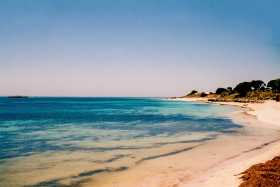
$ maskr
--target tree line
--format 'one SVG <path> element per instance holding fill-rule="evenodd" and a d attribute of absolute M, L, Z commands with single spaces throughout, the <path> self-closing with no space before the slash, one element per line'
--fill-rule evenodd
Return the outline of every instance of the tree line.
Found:
<path fill-rule="evenodd" d="M 233 88 L 232 87 L 222 88 L 218 88 L 215 93 L 220 95 L 221 94 L 227 94 L 238 93 L 239 95 L 239 96 L 243 97 L 247 96 L 248 93 L 254 91 L 265 91 L 270 90 L 275 93 L 280 93 L 280 79 L 273 79 L 275 80 L 271 80 L 266 84 L 264 81 L 260 80 L 253 80 L 250 82 L 242 82 L 237 85 Z"/>

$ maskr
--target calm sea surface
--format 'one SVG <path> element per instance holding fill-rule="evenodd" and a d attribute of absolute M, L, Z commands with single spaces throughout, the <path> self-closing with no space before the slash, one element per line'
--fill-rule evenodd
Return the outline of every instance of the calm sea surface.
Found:
<path fill-rule="evenodd" d="M 234 133 L 240 126 L 232 122 L 226 115 L 234 110 L 230 107 L 179 101 L 173 101 L 156 98 L 45 98 L 12 99 L 1 97 L 0 103 L 0 186 L 75 186 L 85 179 L 98 176 L 103 173 L 116 172 L 127 169 L 145 161 L 186 151 L 189 147 L 215 138 L 219 135 L 225 133 Z"/>

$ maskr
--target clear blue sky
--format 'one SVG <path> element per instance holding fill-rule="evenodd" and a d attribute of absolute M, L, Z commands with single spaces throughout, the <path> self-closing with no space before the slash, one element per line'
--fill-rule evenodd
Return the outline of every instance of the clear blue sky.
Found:
<path fill-rule="evenodd" d="M 166 96 L 181 95 L 194 88 L 199 89 L 210 90 L 222 86 L 234 86 L 237 82 L 255 79 L 262 79 L 266 81 L 280 76 L 280 1 L 276 0 L 227 0 L 99 0 L 0 0 L 0 95 L 38 95 L 61 96 Z"/>

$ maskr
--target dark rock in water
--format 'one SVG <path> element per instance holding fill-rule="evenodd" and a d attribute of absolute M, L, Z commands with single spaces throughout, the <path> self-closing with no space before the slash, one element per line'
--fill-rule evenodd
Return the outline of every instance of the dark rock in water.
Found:
<path fill-rule="evenodd" d="M 8 98 L 15 99 L 25 99 L 29 97 L 27 96 L 8 96 Z"/>

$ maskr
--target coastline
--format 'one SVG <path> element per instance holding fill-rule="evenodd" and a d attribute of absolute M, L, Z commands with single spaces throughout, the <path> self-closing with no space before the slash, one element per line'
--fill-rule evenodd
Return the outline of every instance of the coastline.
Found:
<path fill-rule="evenodd" d="M 199 102 L 216 104 L 225 105 L 235 106 L 240 107 L 247 110 L 243 112 L 253 116 L 254 116 L 260 121 L 274 125 L 279 125 L 280 127 L 280 103 L 272 100 L 269 100 L 262 103 L 251 103 L 231 102 L 209 102 L 207 98 L 176 98 L 178 99 L 174 99 L 174 100 L 190 102 Z"/>
<path fill-rule="evenodd" d="M 217 103 L 209 102 L 204 99 L 196 100 L 192 98 L 190 104 L 199 108 L 198 113 L 202 113 L 206 110 L 214 110 L 214 113 L 210 112 L 201 120 L 207 120 L 208 116 L 217 115 L 217 120 L 222 120 L 223 125 L 230 125 L 223 131 L 206 132 L 186 133 L 176 135 L 175 139 L 169 139 L 171 143 L 161 147 L 143 149 L 143 151 L 138 151 L 135 149 L 125 152 L 121 150 L 115 154 L 117 157 L 105 157 L 102 153 L 93 155 L 91 151 L 80 151 L 65 157 L 65 153 L 57 153 L 54 155 L 50 153 L 43 154 L 39 154 L 23 159 L 16 159 L 1 166 L 4 169 L 0 180 L 5 179 L 5 186 L 20 186 L 26 182 L 26 186 L 52 185 L 94 187 L 94 186 L 103 187 L 196 187 L 211 186 L 215 187 L 224 186 L 237 186 L 240 182 L 241 173 L 250 167 L 251 165 L 271 159 L 280 154 L 275 150 L 280 150 L 280 125 L 276 123 L 279 110 L 279 103 L 269 101 L 261 104 L 241 103 Z M 184 98 L 182 102 L 168 102 L 172 107 L 189 105 Z M 206 123 L 202 123 L 207 126 L 216 125 L 210 121 Z M 117 156 L 121 154 L 128 154 L 129 161 L 126 157 Z M 184 106 L 181 110 L 188 110 Z M 24 168 L 33 168 L 28 171 Z M 48 167 L 51 163 L 56 164 Z M 145 138 L 147 144 L 149 140 Z M 159 142 L 163 143 L 158 137 Z M 134 142 L 130 141 L 132 146 Z M 14 178 L 17 179 L 15 184 Z M 275 119 L 271 122 L 271 118 Z M 36 175 L 39 171 L 40 175 Z"/>
<path fill-rule="evenodd" d="M 146 161 L 129 169 L 129 171 L 123 171 L 114 173 L 107 177 L 104 176 L 106 180 L 94 181 L 90 181 L 83 186 L 90 187 L 94 186 L 105 187 L 111 186 L 118 187 L 173 187 L 217 187 L 221 186 L 236 187 L 242 182 L 239 178 L 241 173 L 254 164 L 268 160 L 280 154 L 280 138 L 280 124 L 278 120 L 271 123 L 266 122 L 272 116 L 268 116 L 267 107 L 271 106 L 271 103 L 267 104 L 260 104 L 226 103 L 220 102 L 215 104 L 236 106 L 240 109 L 232 115 L 232 120 L 239 124 L 243 125 L 243 128 L 237 133 L 222 135 L 218 138 L 202 144 L 196 145 L 195 149 L 190 148 L 188 151 L 184 151 L 177 154 Z M 207 102 L 203 99 L 197 100 L 193 99 L 178 99 L 180 100 L 196 102 Z M 277 113 L 280 112 L 276 106 Z"/>
<path fill-rule="evenodd" d="M 257 147 L 253 150 L 221 163 L 217 166 L 209 170 L 200 176 L 183 184 L 179 185 L 181 187 L 208 186 L 212 187 L 221 186 L 229 186 L 236 187 L 241 184 L 240 175 L 243 172 L 251 166 L 260 163 L 262 163 L 275 157 L 280 155 L 280 138 L 273 141 L 269 142 Z M 262 123 L 270 128 L 280 129 L 280 103 L 275 102 L 270 100 L 263 103 L 248 103 L 226 102 L 216 102 L 213 104 L 227 105 L 241 107 L 245 115 L 252 116 Z M 206 100 L 199 99 L 197 100 L 193 99 L 189 100 L 188 98 L 183 98 L 179 100 L 186 101 L 200 101 L 206 102 Z"/>

